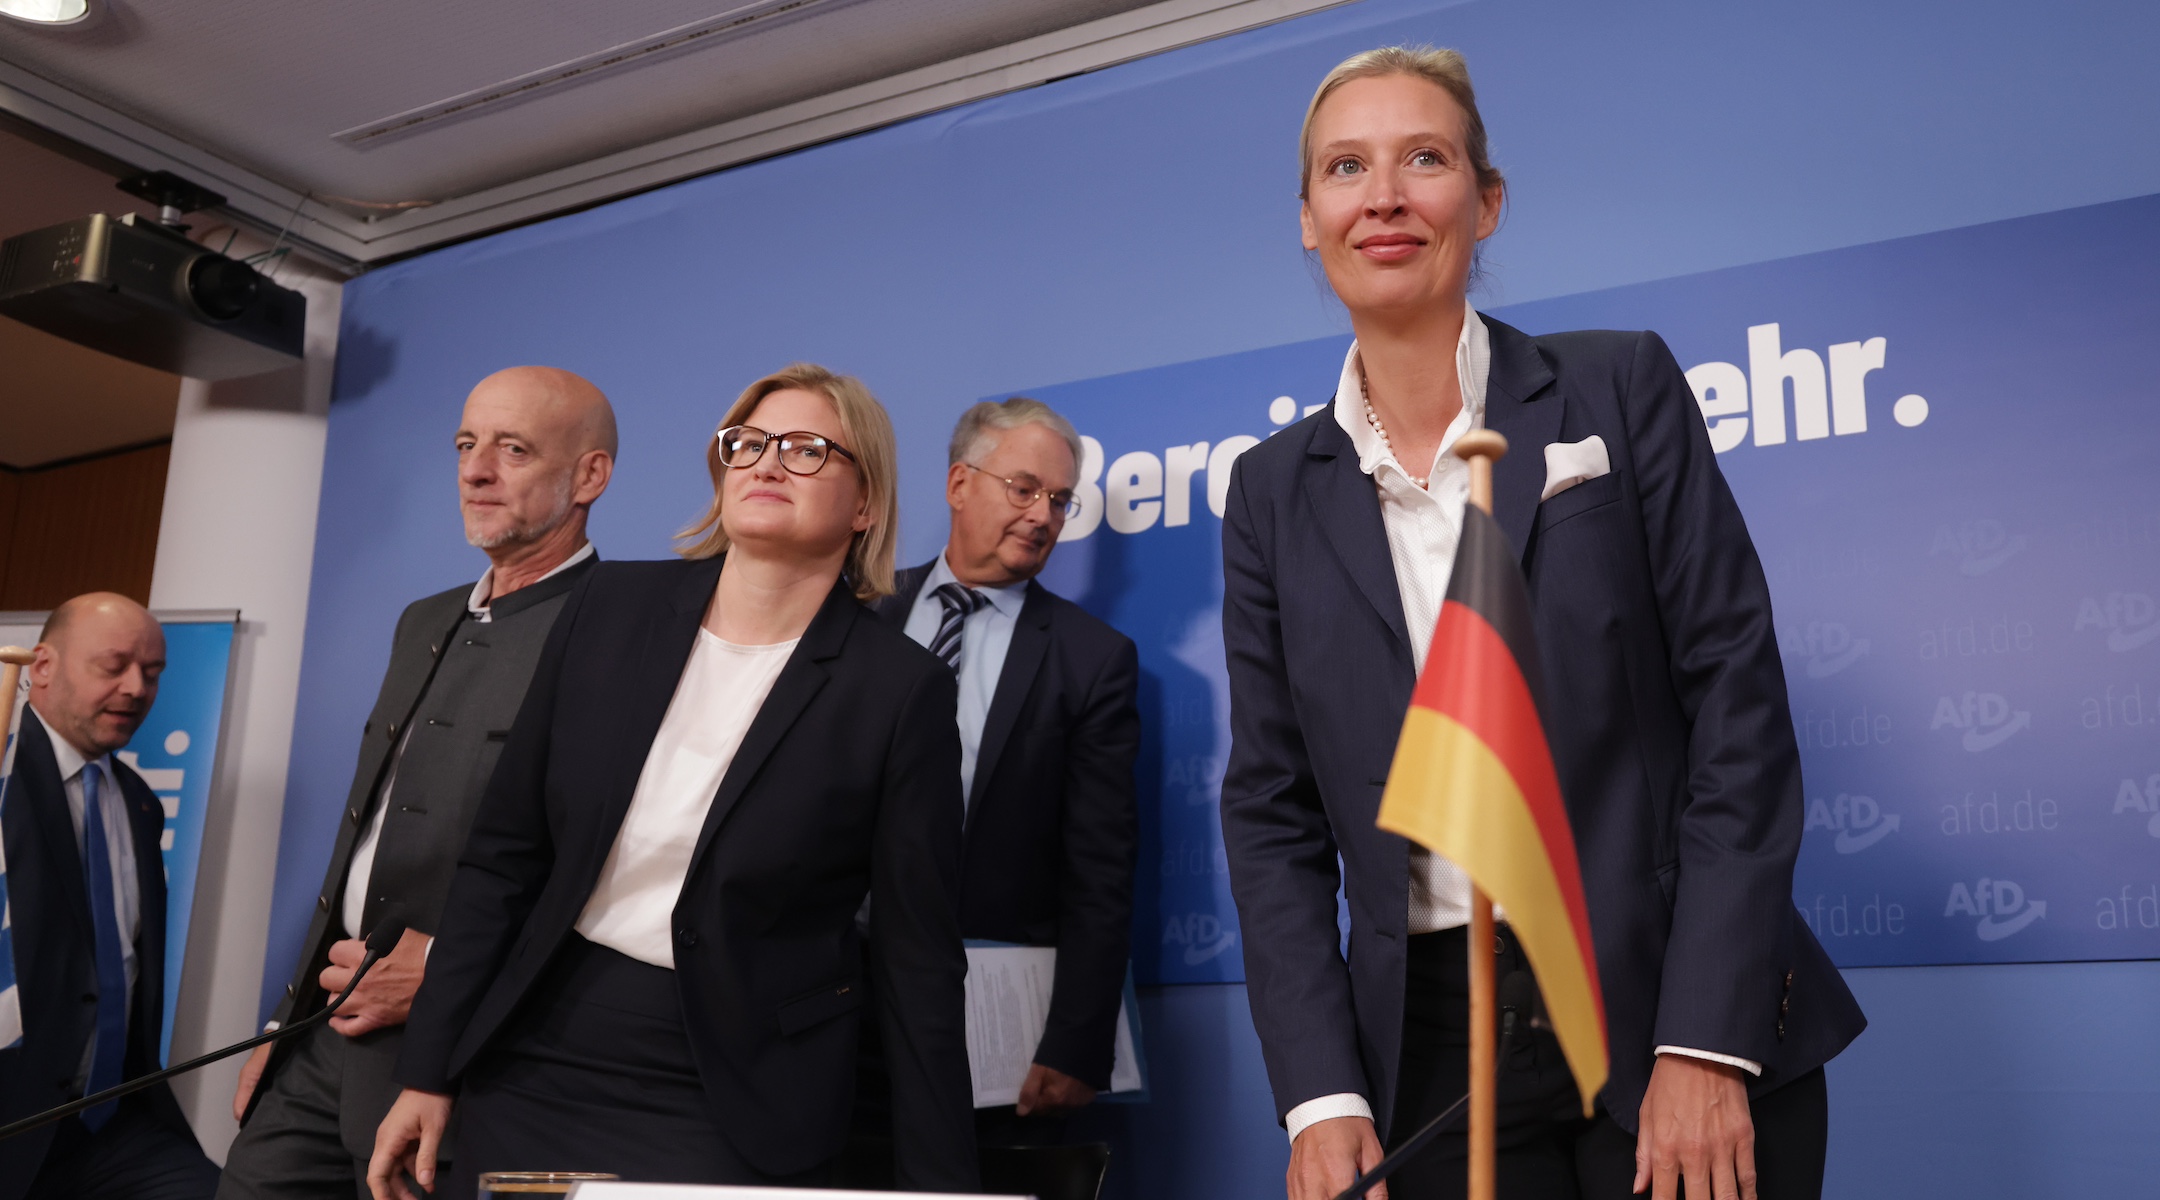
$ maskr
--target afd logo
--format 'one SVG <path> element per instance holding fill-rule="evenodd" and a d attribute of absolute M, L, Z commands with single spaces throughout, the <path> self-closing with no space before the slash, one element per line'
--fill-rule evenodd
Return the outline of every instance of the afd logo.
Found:
<path fill-rule="evenodd" d="M 2120 653 L 2136 650 L 2160 638 L 2160 614 L 2151 595 L 2137 592 L 2109 592 L 2102 596 L 2085 598 L 2079 605 L 2073 632 L 2081 634 L 2089 630 L 2105 630 L 2108 649 Z"/>
<path fill-rule="evenodd" d="M 2025 710 L 2012 710 L 2006 698 L 1999 694 L 1968 691 L 1957 697 L 1945 696 L 1939 699 L 1930 726 L 1931 732 L 1948 727 L 1962 731 L 1961 744 L 1967 752 L 1978 753 L 1992 749 L 2030 726 L 2030 712 Z"/>
<path fill-rule="evenodd" d="M 2024 534 L 2011 534 L 2001 522 L 1993 519 L 1982 519 L 1938 527 L 1932 539 L 1929 557 L 1949 557 L 1964 576 L 1975 577 L 1990 573 L 2027 548 L 2030 542 Z"/>
<path fill-rule="evenodd" d="M 2013 881 L 1982 878 L 1969 890 L 1963 882 L 1952 883 L 1944 915 L 1948 917 L 1964 915 L 1977 917 L 1976 933 L 1981 941 L 1992 942 L 2008 938 L 2046 915 L 2046 902 L 2038 899 L 2028 901 L 2021 886 Z"/>
<path fill-rule="evenodd" d="M 2121 781 L 2113 809 L 2113 814 L 2134 813 L 2147 816 L 2146 829 L 2153 838 L 2160 838 L 2160 773 L 2148 777 L 2141 786 L 2135 778 L 2126 778 Z"/>
<path fill-rule="evenodd" d="M 1838 854 L 1853 854 L 1869 848 L 1900 828 L 1901 818 L 1897 813 L 1884 814 L 1875 800 L 1863 795 L 1838 794 L 1832 801 L 1819 798 L 1808 800 L 1805 832 L 1836 830 L 1834 848 Z"/>
<path fill-rule="evenodd" d="M 1162 941 L 1163 946 L 1180 946 L 1183 965 L 1198 966 L 1219 957 L 1233 945 L 1238 937 L 1236 931 L 1224 928 L 1218 918 L 1211 914 L 1195 912 L 1179 917 L 1173 916 L 1166 919 Z"/>
<path fill-rule="evenodd" d="M 1752 431 L 1755 446 L 1782 444 L 1788 440 L 1804 441 L 1864 433 L 1869 429 L 1865 376 L 1885 366 L 1888 342 L 1883 336 L 1828 346 L 1828 361 L 1809 348 L 1783 349 L 1779 323 L 1766 323 L 1747 328 L 1748 368 L 1725 362 L 1706 362 L 1689 369 L 1685 374 L 1698 402 L 1714 451 L 1721 454 L 1740 446 Z M 1901 426 L 1916 427 L 1928 419 L 1930 402 L 1918 394 L 1906 394 L 1891 404 L 1891 417 Z M 1785 398 L 1791 394 L 1790 426 Z"/>
<path fill-rule="evenodd" d="M 1821 679 L 1836 675 L 1870 652 L 1870 639 L 1854 637 L 1846 625 L 1836 622 L 1814 621 L 1801 628 L 1788 629 L 1780 637 L 1781 648 L 1787 656 L 1803 660 L 1803 671 L 1810 679 Z"/>
<path fill-rule="evenodd" d="M 141 765 L 137 751 L 123 750 L 116 756 L 140 776 L 159 798 L 166 824 L 161 836 L 161 851 L 172 851 L 175 839 L 175 830 L 171 824 L 177 816 L 186 774 L 184 768 L 146 768 Z M 165 755 L 175 758 L 185 755 L 192 743 L 192 737 L 184 730 L 173 730 L 166 735 L 162 745 Z"/>

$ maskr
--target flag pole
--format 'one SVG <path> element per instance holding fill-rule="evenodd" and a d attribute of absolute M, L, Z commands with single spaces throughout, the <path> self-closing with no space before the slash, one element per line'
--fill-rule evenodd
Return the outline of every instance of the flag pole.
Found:
<path fill-rule="evenodd" d="M 21 668 L 34 661 L 34 650 L 10 645 L 0 647 L 0 744 L 4 744 L 7 733 L 12 726 Z"/>
<path fill-rule="evenodd" d="M 1469 1087 L 1468 1200 L 1496 1200 L 1497 1069 L 1496 934 L 1491 899 L 1473 883 L 1468 943 L 1469 991 Z M 1478 428 L 1461 436 L 1452 452 L 1467 462 L 1470 474 L 1469 502 L 1491 516 L 1493 463 L 1506 454 L 1507 441 L 1500 433 Z"/>

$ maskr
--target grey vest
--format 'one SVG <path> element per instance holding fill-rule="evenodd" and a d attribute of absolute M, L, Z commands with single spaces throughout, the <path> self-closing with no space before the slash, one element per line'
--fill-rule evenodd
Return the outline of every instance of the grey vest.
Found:
<path fill-rule="evenodd" d="M 469 619 L 470 584 L 413 602 L 401 616 L 377 701 L 366 723 L 354 779 L 302 953 L 275 1017 L 281 1024 L 309 1014 L 328 1001 L 317 983 L 331 944 L 343 938 L 343 896 L 354 852 L 389 781 L 389 804 L 370 874 L 362 932 L 389 914 L 424 934 L 436 932 L 459 855 L 503 744 L 535 671 L 542 647 L 571 590 L 587 573 L 595 558 L 495 601 L 487 624 Z M 390 1077 L 402 1028 L 381 1030 L 358 1039 L 346 1059 L 340 1113 L 348 1149 L 362 1158 L 398 1089 Z M 287 1052 L 282 1044 L 254 1097 L 260 1102 Z"/>

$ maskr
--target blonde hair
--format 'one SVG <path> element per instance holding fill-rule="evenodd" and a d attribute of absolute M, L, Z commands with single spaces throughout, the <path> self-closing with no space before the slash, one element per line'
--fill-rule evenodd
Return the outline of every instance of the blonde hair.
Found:
<path fill-rule="evenodd" d="M 871 520 L 869 528 L 856 534 L 843 569 L 857 599 L 865 603 L 894 592 L 894 561 L 898 514 L 895 440 L 888 413 L 861 381 L 810 363 L 795 363 L 750 384 L 727 411 L 717 429 L 744 423 L 764 398 L 782 390 L 800 390 L 822 395 L 832 403 L 841 429 L 841 442 L 854 456 Z M 678 534 L 677 553 L 688 559 L 705 559 L 724 553 L 730 543 L 721 520 L 723 480 L 730 469 L 722 462 L 717 439 L 708 439 L 706 456 L 715 494 L 705 514 Z"/>
<path fill-rule="evenodd" d="M 1465 151 L 1475 171 L 1480 189 L 1505 187 L 1504 175 L 1490 163 L 1487 136 L 1465 59 L 1457 50 L 1421 46 L 1394 45 L 1362 52 L 1342 61 L 1323 78 L 1308 107 L 1299 136 L 1300 179 L 1298 197 L 1306 200 L 1313 169 L 1311 139 L 1314 120 L 1324 101 L 1345 83 L 1360 79 L 1405 75 L 1423 79 L 1444 89 L 1466 113 Z"/>

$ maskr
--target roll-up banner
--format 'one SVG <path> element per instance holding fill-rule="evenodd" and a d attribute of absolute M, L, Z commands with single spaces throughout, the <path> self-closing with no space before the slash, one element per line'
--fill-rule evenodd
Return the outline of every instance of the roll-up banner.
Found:
<path fill-rule="evenodd" d="M 236 610 L 156 611 L 167 641 L 167 663 L 151 713 L 127 746 L 115 755 L 140 775 L 163 804 L 165 823 L 161 845 L 167 884 L 166 960 L 161 1060 L 169 1056 L 209 800 L 217 764 L 230 687 L 231 667 L 239 615 Z M 0 612 L 0 645 L 35 645 L 46 613 Z M 26 671 L 20 690 L 26 697 L 29 683 Z M 9 728 L 9 750 L 12 754 L 14 728 Z"/>

